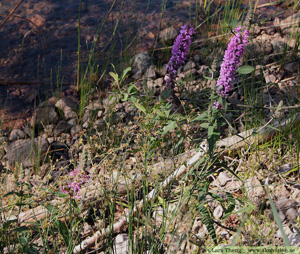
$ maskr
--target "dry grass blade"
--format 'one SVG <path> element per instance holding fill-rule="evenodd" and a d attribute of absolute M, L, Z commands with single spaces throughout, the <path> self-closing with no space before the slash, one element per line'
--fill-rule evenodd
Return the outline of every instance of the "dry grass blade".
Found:
<path fill-rule="evenodd" d="M 4 25 L 9 19 L 21 4 L 22 4 L 23 0 L 21 0 L 9 14 L 5 19 L 0 25 L 0 30 Z"/>

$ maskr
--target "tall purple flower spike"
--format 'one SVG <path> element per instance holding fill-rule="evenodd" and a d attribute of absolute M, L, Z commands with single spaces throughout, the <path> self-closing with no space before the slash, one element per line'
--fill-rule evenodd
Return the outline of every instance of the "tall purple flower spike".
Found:
<path fill-rule="evenodd" d="M 249 32 L 246 28 L 242 36 L 241 27 L 237 27 L 235 30 L 236 33 L 234 37 L 232 37 L 225 52 L 222 64 L 221 65 L 220 77 L 219 78 L 216 85 L 217 93 L 226 98 L 228 96 L 228 92 L 232 89 L 232 85 L 231 81 L 233 80 L 241 58 L 245 50 L 245 47 L 249 36 Z"/>
<path fill-rule="evenodd" d="M 179 68 L 183 65 L 187 57 L 188 52 L 191 44 L 192 35 L 195 33 L 195 29 L 190 25 L 185 25 L 181 27 L 181 29 L 180 33 L 177 37 L 176 40 L 172 49 L 172 55 L 167 65 L 168 72 L 166 80 L 166 87 L 169 89 L 174 89 L 174 82 L 177 75 L 177 72 Z"/>

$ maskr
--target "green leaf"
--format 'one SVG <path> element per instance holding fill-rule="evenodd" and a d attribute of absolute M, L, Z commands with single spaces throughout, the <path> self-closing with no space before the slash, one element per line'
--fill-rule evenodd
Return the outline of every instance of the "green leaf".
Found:
<path fill-rule="evenodd" d="M 239 74 L 248 74 L 254 71 L 254 67 L 250 66 L 242 66 L 238 68 L 237 71 Z"/>
<path fill-rule="evenodd" d="M 170 96 L 171 92 L 171 90 L 169 89 L 167 89 L 163 91 L 162 94 L 162 99 L 166 99 Z"/>
<path fill-rule="evenodd" d="M 175 121 L 172 122 L 163 128 L 162 135 L 164 135 L 168 132 L 176 128 L 177 125 Z"/>
<path fill-rule="evenodd" d="M 192 122 L 197 121 L 202 121 L 207 119 L 207 111 L 206 111 L 202 113 L 193 119 Z"/>
<path fill-rule="evenodd" d="M 182 143 L 184 139 L 183 136 L 179 141 L 174 147 L 174 149 L 177 149 Z"/>
<path fill-rule="evenodd" d="M 240 20 L 235 19 L 231 21 L 230 25 L 234 30 L 236 28 L 239 21 Z"/>
<path fill-rule="evenodd" d="M 118 83 L 119 82 L 119 78 L 118 74 L 113 72 L 109 72 L 109 75 L 112 76 L 116 83 L 117 82 Z"/>
<path fill-rule="evenodd" d="M 51 204 L 48 205 L 44 207 L 49 211 L 50 214 L 57 214 L 58 213 L 55 207 L 56 206 L 54 206 Z"/>
<path fill-rule="evenodd" d="M 3 196 L 6 197 L 12 195 L 18 195 L 16 196 L 20 197 L 28 196 L 28 194 L 23 194 L 25 193 L 12 191 L 7 193 Z"/>
<path fill-rule="evenodd" d="M 209 123 L 203 123 L 199 125 L 201 126 L 200 127 L 207 129 L 208 129 L 209 125 Z"/>
<path fill-rule="evenodd" d="M 214 150 L 216 143 L 218 140 L 220 136 L 220 134 L 216 129 L 215 131 L 215 126 L 209 125 L 208 128 L 208 137 L 209 151 L 210 156 L 213 157 L 214 151 Z"/>
<path fill-rule="evenodd" d="M 64 198 L 68 197 L 68 194 L 58 191 L 59 192 L 54 192 L 54 195 L 58 197 Z"/>
<path fill-rule="evenodd" d="M 121 100 L 124 102 L 128 100 L 128 94 L 127 93 L 123 93 L 123 98 Z"/>
<path fill-rule="evenodd" d="M 29 247 L 24 249 L 24 252 L 28 254 L 39 254 L 39 252 L 35 247 L 31 246 Z"/>
<path fill-rule="evenodd" d="M 141 111 L 146 114 L 146 110 L 144 106 L 139 103 L 137 102 L 139 101 L 133 101 L 134 105 Z"/>
<path fill-rule="evenodd" d="M 57 227 L 59 232 L 63 238 L 64 241 L 67 246 L 69 245 L 69 234 L 68 229 L 65 223 L 59 220 L 55 219 L 54 223 L 56 227 Z"/>
<path fill-rule="evenodd" d="M 217 244 L 217 238 L 216 233 L 215 231 L 213 222 L 210 216 L 210 214 L 208 210 L 204 205 L 204 204 L 203 200 L 199 205 L 199 209 L 202 220 L 202 221 L 205 225 L 207 228 L 207 229 L 215 244 Z"/>
<path fill-rule="evenodd" d="M 126 76 L 129 71 L 131 71 L 131 67 L 128 67 L 123 71 L 121 79 L 123 82 L 123 80 Z"/>
<path fill-rule="evenodd" d="M 138 88 L 134 85 L 130 85 L 127 90 L 128 93 L 131 94 L 137 94 L 139 92 Z"/>
<path fill-rule="evenodd" d="M 9 220 L 4 223 L 2 229 L 5 231 L 9 228 L 10 224 L 14 223 L 18 221 L 19 220 L 15 219 L 13 220 Z"/>
<path fill-rule="evenodd" d="M 226 210 L 225 209 L 225 214 L 223 218 L 224 219 L 228 218 L 233 212 L 235 208 L 236 202 L 236 201 L 232 194 L 228 192 L 226 192 L 226 194 L 227 198 L 230 203 L 230 204 Z"/>
<path fill-rule="evenodd" d="M 157 110 L 159 111 L 156 112 L 158 116 L 165 118 L 167 117 L 165 113 L 164 112 L 164 111 Z"/>
<path fill-rule="evenodd" d="M 22 236 L 20 236 L 19 239 L 20 244 L 24 247 L 25 246 L 28 244 L 27 238 L 26 238 Z"/>
<path fill-rule="evenodd" d="M 21 226 L 21 227 L 16 228 L 10 231 L 13 232 L 18 232 L 19 233 L 26 232 L 30 229 L 29 228 L 25 226 Z"/>
<path fill-rule="evenodd" d="M 210 77 L 204 75 L 203 77 L 208 80 L 214 80 L 212 79 L 214 78 Z"/>

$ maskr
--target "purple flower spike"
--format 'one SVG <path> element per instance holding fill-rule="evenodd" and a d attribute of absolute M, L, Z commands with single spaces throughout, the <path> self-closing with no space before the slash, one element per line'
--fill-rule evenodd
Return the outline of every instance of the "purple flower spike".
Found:
<path fill-rule="evenodd" d="M 172 55 L 167 65 L 168 73 L 166 79 L 166 87 L 169 88 L 173 89 L 174 87 L 174 81 L 176 77 L 177 73 L 177 71 L 184 63 L 187 57 L 188 52 L 191 44 L 192 35 L 195 33 L 195 29 L 190 25 L 184 25 L 186 26 L 182 26 L 180 33 L 177 37 L 173 47 L 172 50 Z"/>
<path fill-rule="evenodd" d="M 221 67 L 220 76 L 216 85 L 217 89 L 217 93 L 218 93 L 223 97 L 227 97 L 229 92 L 232 88 L 231 82 L 234 78 L 234 76 L 240 62 L 240 59 L 245 51 L 245 47 L 249 36 L 249 32 L 246 28 L 243 35 L 241 33 L 241 27 L 237 27 L 235 30 L 236 33 L 234 37 L 232 37 L 225 52 L 223 60 Z"/>
<path fill-rule="evenodd" d="M 220 109 L 224 109 L 222 105 L 218 102 L 216 101 L 215 103 L 214 101 L 213 108 Z"/>

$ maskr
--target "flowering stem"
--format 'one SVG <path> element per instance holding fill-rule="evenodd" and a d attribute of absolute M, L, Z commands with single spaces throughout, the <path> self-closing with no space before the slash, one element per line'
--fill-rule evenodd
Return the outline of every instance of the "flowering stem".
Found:
<path fill-rule="evenodd" d="M 195 32 L 194 28 L 190 25 L 184 25 L 186 26 L 182 26 L 180 33 L 177 37 L 173 47 L 172 50 L 172 55 L 167 65 L 166 85 L 166 89 L 170 91 L 170 94 L 168 99 L 175 107 L 179 107 L 180 106 L 180 102 L 176 95 L 175 94 L 174 90 L 175 86 L 175 81 L 177 74 L 178 69 L 183 65 L 187 57 L 187 56 L 191 43 L 192 36 Z"/>

